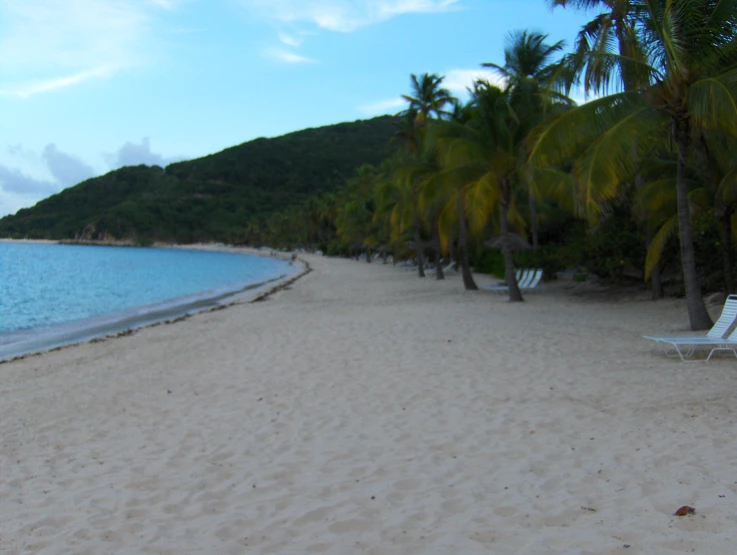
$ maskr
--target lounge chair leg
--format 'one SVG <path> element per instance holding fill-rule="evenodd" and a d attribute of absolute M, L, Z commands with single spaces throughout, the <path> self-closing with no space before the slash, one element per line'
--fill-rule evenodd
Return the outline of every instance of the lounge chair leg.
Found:
<path fill-rule="evenodd" d="M 709 355 L 706 359 L 705 362 L 709 362 L 715 352 L 720 351 L 731 351 L 735 356 L 737 359 L 737 352 L 734 348 L 728 347 L 717 347 L 712 349 Z"/>
<path fill-rule="evenodd" d="M 669 358 L 680 358 L 683 362 L 687 362 L 687 358 L 693 354 L 694 350 L 695 349 L 691 348 L 687 352 L 683 353 L 678 345 L 674 345 L 671 350 L 665 343 L 661 344 L 661 348 L 665 355 Z"/>

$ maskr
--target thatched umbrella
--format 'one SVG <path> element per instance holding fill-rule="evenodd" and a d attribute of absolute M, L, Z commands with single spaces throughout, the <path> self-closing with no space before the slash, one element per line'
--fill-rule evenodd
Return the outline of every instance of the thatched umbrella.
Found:
<path fill-rule="evenodd" d="M 525 250 L 532 250 L 532 246 L 522 237 L 515 233 L 511 232 L 508 234 L 511 244 L 511 248 L 518 251 Z M 486 246 L 493 249 L 501 250 L 502 248 L 503 236 L 487 240 L 484 244 Z"/>
<path fill-rule="evenodd" d="M 508 232 L 512 250 L 517 251 L 532 250 L 532 246 L 521 236 L 513 232 Z M 490 248 L 498 250 L 502 250 L 503 237 L 502 236 L 494 238 L 484 242 L 484 245 Z"/>
<path fill-rule="evenodd" d="M 441 247 L 439 239 L 432 239 L 428 241 L 423 240 L 417 241 L 407 241 L 406 244 L 407 248 L 414 250 L 420 249 L 421 250 L 431 249 L 435 251 L 435 270 L 437 279 L 441 280 L 444 279 L 444 275 L 442 267 L 440 264 L 440 253 Z"/>

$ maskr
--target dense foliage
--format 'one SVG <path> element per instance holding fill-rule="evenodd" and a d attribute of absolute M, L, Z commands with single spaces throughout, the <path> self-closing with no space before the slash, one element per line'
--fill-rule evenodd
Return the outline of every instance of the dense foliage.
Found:
<path fill-rule="evenodd" d="M 317 193 L 333 191 L 340 187 L 353 170 L 364 163 L 378 163 L 390 153 L 391 117 L 379 118 L 305 130 L 272 139 L 257 139 L 203 158 L 173 164 L 164 169 L 157 167 L 126 167 L 76 185 L 0 221 L 0 236 L 63 239 L 143 239 L 182 242 L 206 241 L 256 242 L 261 223 L 273 213 L 299 203 Z"/>
<path fill-rule="evenodd" d="M 737 202 L 737 0 L 547 0 L 550 7 L 599 11 L 581 30 L 571 53 L 565 55 L 563 43 L 548 44 L 546 35 L 524 31 L 511 32 L 503 63 L 485 63 L 499 74 L 502 86 L 476 81 L 467 104 L 461 104 L 442 88 L 443 77 L 431 74 L 412 77 L 407 109 L 395 117 L 398 153 L 380 167 L 364 168 L 341 197 L 317 199 L 309 209 L 317 216 L 294 221 L 273 237 L 297 244 L 315 243 L 314 224 L 322 229 L 320 244 L 332 237 L 329 251 L 390 250 L 399 256 L 413 255 L 422 278 L 427 254 L 439 267 L 441 258 L 453 259 L 461 268 L 466 289 L 476 289 L 469 265 L 505 274 L 511 301 L 523 300 L 515 278 L 514 265 L 535 263 L 551 271 L 578 266 L 580 275 L 650 278 L 654 298 L 662 296 L 664 280 L 676 281 L 686 300 L 692 329 L 708 328 L 711 323 L 701 295 L 706 290 L 733 291 L 735 225 Z M 580 86 L 597 97 L 579 106 L 569 98 L 573 86 Z"/>

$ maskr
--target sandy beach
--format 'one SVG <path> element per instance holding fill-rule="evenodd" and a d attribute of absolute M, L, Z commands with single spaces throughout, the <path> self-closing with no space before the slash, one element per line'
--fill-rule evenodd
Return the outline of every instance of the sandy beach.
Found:
<path fill-rule="evenodd" d="M 457 275 L 441 283 L 391 266 L 307 256 L 313 272 L 262 302 L 238 304 L 108 341 L 83 344 L 0 365 L 0 553 L 151 554 L 211 553 L 234 554 L 587 554 L 734 553 L 737 536 L 737 449 L 737 360 L 727 356 L 689 365 L 665 357 L 640 336 L 686 332 L 687 314 L 682 300 L 646 301 L 646 296 L 576 295 L 559 282 L 527 296 L 524 305 L 487 292 L 465 292 Z M 696 508 L 695 515 L 677 517 L 672 514 L 685 504 Z"/>

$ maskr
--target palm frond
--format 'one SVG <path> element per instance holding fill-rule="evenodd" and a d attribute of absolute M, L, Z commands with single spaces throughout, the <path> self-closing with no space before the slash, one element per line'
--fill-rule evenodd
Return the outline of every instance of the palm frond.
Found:
<path fill-rule="evenodd" d="M 676 213 L 664 223 L 654 236 L 651 242 L 647 252 L 645 264 L 645 280 L 649 279 L 655 266 L 659 263 L 668 240 L 676 234 L 678 230 L 678 217 Z"/>
<path fill-rule="evenodd" d="M 574 164 L 574 174 L 580 187 L 580 202 L 592 218 L 596 219 L 607 204 L 616 197 L 620 183 L 634 178 L 637 172 L 637 159 L 636 154 L 640 149 L 641 145 L 651 143 L 663 134 L 669 122 L 663 114 L 648 107 L 642 106 L 621 119 L 598 138 L 593 144 Z"/>
<path fill-rule="evenodd" d="M 737 203 L 737 168 L 734 168 L 724 176 L 718 187 L 717 194 L 726 204 L 730 204 Z"/>
<path fill-rule="evenodd" d="M 526 240 L 527 230 L 527 223 L 524 216 L 519 208 L 519 205 L 516 199 L 513 199 L 510 204 L 507 211 L 507 219 L 511 227 L 521 238 Z"/>
<path fill-rule="evenodd" d="M 640 218 L 658 222 L 666 218 L 670 217 L 677 212 L 676 178 L 672 177 L 646 182 L 636 194 L 634 207 L 636 213 Z"/>
<path fill-rule="evenodd" d="M 458 220 L 457 200 L 454 198 L 447 203 L 442 209 L 438 218 L 438 231 L 442 254 L 447 254 L 452 236 L 454 227 Z"/>
<path fill-rule="evenodd" d="M 448 139 L 439 139 L 436 145 L 440 166 L 446 168 L 463 165 L 484 164 L 488 159 L 488 154 L 479 141 L 470 139 L 463 137 Z"/>
<path fill-rule="evenodd" d="M 706 78 L 698 81 L 689 87 L 687 98 L 687 106 L 692 117 L 696 123 L 706 129 L 715 129 L 733 136 L 737 136 L 737 68 L 718 77 Z"/>
<path fill-rule="evenodd" d="M 467 184 L 464 188 L 463 193 L 465 200 L 466 215 L 469 225 L 469 230 L 472 235 L 477 235 L 482 232 L 487 223 L 489 216 L 493 211 L 498 202 L 499 198 L 498 177 L 492 172 L 488 172 L 480 178 Z"/>
<path fill-rule="evenodd" d="M 562 207 L 572 213 L 576 213 L 576 209 L 578 205 L 576 201 L 576 186 L 572 174 L 555 168 L 536 169 L 532 174 L 531 178 L 534 182 L 534 188 L 538 190 L 543 197 L 555 200 Z"/>
<path fill-rule="evenodd" d="M 583 147 L 589 145 L 615 122 L 620 115 L 641 107 L 646 103 L 638 92 L 623 92 L 593 100 L 572 109 L 551 117 L 531 131 L 527 140 L 529 163 L 534 167 L 540 168 L 556 166 L 569 162 L 582 151 Z"/>
<path fill-rule="evenodd" d="M 435 172 L 427 175 L 418 185 L 418 205 L 421 212 L 426 212 L 432 207 L 446 204 L 449 198 L 453 196 L 457 189 L 455 184 L 446 175 L 441 172 Z"/>

